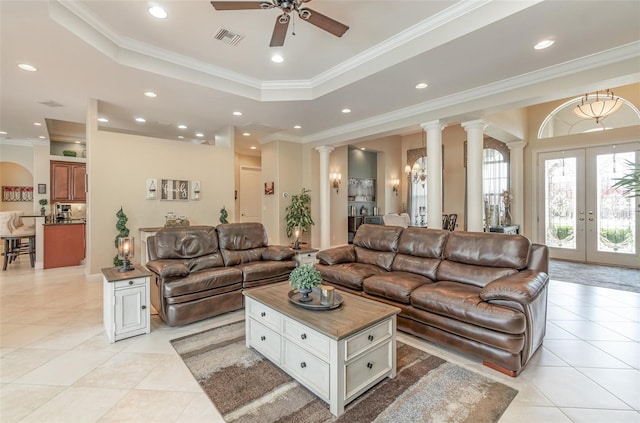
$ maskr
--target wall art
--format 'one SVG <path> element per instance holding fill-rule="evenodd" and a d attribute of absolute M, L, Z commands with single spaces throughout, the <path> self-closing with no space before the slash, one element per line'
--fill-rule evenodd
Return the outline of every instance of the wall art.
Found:
<path fill-rule="evenodd" d="M 189 199 L 189 180 L 183 180 L 161 179 L 161 185 L 160 200 L 174 200 L 185 201 Z"/>

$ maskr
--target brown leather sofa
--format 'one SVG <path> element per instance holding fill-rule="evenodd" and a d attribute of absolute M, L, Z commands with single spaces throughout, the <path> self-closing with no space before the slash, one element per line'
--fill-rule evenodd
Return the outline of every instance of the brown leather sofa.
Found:
<path fill-rule="evenodd" d="M 145 266 L 152 272 L 151 289 L 151 302 L 164 322 L 171 326 L 178 326 L 243 308 L 243 289 L 287 280 L 290 273 L 297 265 L 293 258 L 295 253 L 291 248 L 282 246 L 269 246 L 266 232 L 262 223 L 224 223 L 216 227 L 202 226 L 165 228 L 147 239 L 149 260 Z"/>
<path fill-rule="evenodd" d="M 512 376 L 518 375 L 541 344 L 545 333 L 548 283 L 548 247 L 532 243 L 525 236 L 484 233 L 459 232 L 422 228 L 405 228 L 389 226 L 361 225 L 355 235 L 353 245 L 340 246 L 321 251 L 316 255 L 319 262 L 316 266 L 326 282 L 339 288 L 399 307 L 398 329 L 482 359 L 485 365 Z"/>

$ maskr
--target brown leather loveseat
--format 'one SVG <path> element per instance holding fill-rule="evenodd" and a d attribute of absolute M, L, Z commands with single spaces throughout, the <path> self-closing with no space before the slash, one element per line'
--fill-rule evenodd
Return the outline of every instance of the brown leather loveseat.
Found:
<path fill-rule="evenodd" d="M 243 289 L 275 282 L 286 281 L 290 273 L 295 267 L 294 252 L 291 248 L 282 246 L 269 246 L 266 231 L 260 222 L 222 224 L 216 227 L 206 226 L 176 227 L 163 229 L 148 238 L 147 246 L 149 257 L 146 267 L 152 272 L 151 289 L 151 302 L 164 322 L 171 326 L 182 325 L 243 308 Z"/>
<path fill-rule="evenodd" d="M 356 233 L 353 244 L 320 251 L 317 255 L 319 261 L 316 265 L 325 281 L 339 288 L 399 307 L 398 329 L 480 358 L 490 367 L 512 376 L 518 375 L 541 344 L 545 333 L 548 279 L 548 249 L 545 245 L 533 244 L 524 236 L 437 230 L 424 228 L 408 228 L 374 225 L 361 225 Z"/>

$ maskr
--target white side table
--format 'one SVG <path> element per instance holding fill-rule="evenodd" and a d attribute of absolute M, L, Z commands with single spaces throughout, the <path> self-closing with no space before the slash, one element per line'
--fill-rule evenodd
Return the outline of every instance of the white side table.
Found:
<path fill-rule="evenodd" d="M 142 334 L 150 334 L 150 279 L 151 273 L 139 265 L 134 265 L 134 270 L 126 272 L 119 272 L 117 267 L 102 269 L 103 277 L 103 319 L 106 332 L 111 343 L 123 339 Z"/>
<path fill-rule="evenodd" d="M 294 249 L 295 255 L 294 259 L 297 263 L 298 267 L 305 265 L 311 265 L 315 264 L 316 260 L 316 253 L 320 250 L 311 248 L 301 248 L 297 250 Z"/>

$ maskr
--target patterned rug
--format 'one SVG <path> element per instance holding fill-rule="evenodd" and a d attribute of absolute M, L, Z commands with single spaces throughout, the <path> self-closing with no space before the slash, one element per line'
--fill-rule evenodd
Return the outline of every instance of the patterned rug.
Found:
<path fill-rule="evenodd" d="M 297 423 L 328 422 L 496 422 L 516 395 L 516 390 L 405 344 L 397 342 L 397 376 L 393 379 L 385 379 L 347 406 L 344 414 L 338 419 L 330 413 L 328 405 L 296 382 L 291 377 L 254 350 L 246 348 L 244 338 L 244 321 L 173 340 L 172 344 L 208 396 L 227 422 L 293 422 Z"/>

